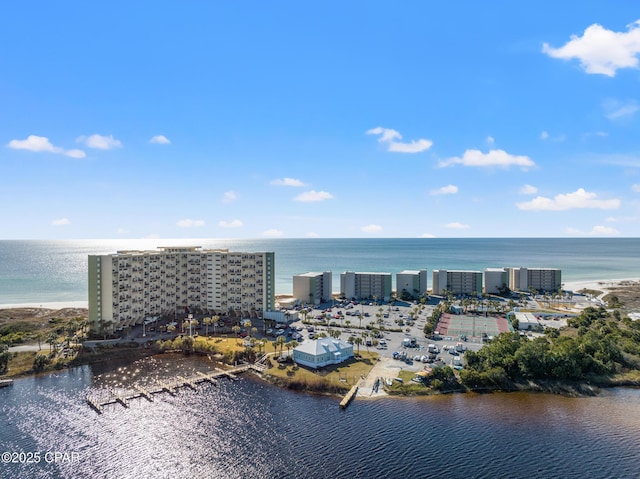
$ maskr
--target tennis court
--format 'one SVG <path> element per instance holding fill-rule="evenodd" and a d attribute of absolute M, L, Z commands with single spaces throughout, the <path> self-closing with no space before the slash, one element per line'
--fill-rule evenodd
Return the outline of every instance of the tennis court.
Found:
<path fill-rule="evenodd" d="M 456 337 L 465 336 L 469 338 L 481 338 L 484 332 L 489 336 L 495 336 L 500 333 L 513 331 L 509 321 L 505 318 L 501 316 L 497 317 L 491 316 L 486 317 L 482 315 L 460 315 L 445 313 L 441 317 L 436 328 L 440 335 Z"/>

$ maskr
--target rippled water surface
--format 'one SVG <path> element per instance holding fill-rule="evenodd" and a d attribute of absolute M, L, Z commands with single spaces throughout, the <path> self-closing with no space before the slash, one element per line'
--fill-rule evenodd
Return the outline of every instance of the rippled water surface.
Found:
<path fill-rule="evenodd" d="M 355 400 L 345 412 L 338 408 L 339 399 L 288 392 L 246 375 L 237 381 L 220 380 L 217 385 L 202 383 L 194 390 L 182 387 L 175 395 L 157 394 L 153 403 L 141 398 L 129 401 L 130 409 L 114 403 L 99 416 L 85 402 L 87 394 L 107 396 L 110 392 L 131 393 L 135 384 L 151 387 L 158 380 L 169 380 L 177 374 L 185 376 L 212 369 L 213 364 L 192 357 L 144 359 L 130 366 L 78 368 L 55 375 L 16 381 L 12 387 L 0 389 L 0 450 L 77 453 L 80 460 L 65 464 L 0 464 L 0 478 L 92 478 L 203 478 L 296 478 L 300 477 L 399 478 L 435 477 L 460 478 L 638 477 L 640 473 L 640 391 L 617 389 L 594 398 L 571 398 L 534 394 L 459 395 L 415 399 Z"/>

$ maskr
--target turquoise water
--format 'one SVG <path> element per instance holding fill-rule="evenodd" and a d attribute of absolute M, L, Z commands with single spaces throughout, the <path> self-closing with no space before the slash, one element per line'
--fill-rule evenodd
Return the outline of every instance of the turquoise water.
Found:
<path fill-rule="evenodd" d="M 281 294 L 292 293 L 292 275 L 313 271 L 333 271 L 333 291 L 339 290 L 339 274 L 345 270 L 391 272 L 395 282 L 395 273 L 405 269 L 429 269 L 429 283 L 432 269 L 462 269 L 483 270 L 488 267 L 516 266 L 537 267 L 554 267 L 562 269 L 563 281 L 632 278 L 640 277 L 640 240 L 633 238 L 599 239 L 593 238 L 567 239 L 541 238 L 467 239 L 414 238 L 386 239 L 276 239 L 230 240 L 202 239 L 156 240 L 0 241 L 0 304 L 81 301 L 87 301 L 87 255 L 92 254 L 108 254 L 124 249 L 154 249 L 159 246 L 176 245 L 192 245 L 207 248 L 227 248 L 234 251 L 274 251 L 276 256 L 276 293 Z"/>

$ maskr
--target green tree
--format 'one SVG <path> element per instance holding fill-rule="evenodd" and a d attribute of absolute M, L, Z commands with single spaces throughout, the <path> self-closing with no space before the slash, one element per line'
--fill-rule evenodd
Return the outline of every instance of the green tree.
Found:
<path fill-rule="evenodd" d="M 235 325 L 231 328 L 232 330 L 232 332 L 236 335 L 236 339 L 238 339 L 239 336 L 238 336 L 241 330 L 241 327 L 239 325 Z"/>
<path fill-rule="evenodd" d="M 49 361 L 48 357 L 44 354 L 40 354 L 40 353 L 35 356 L 33 364 L 33 370 L 37 372 L 40 372 L 44 370 L 49 362 Z"/>
<path fill-rule="evenodd" d="M 5 342 L 0 342 L 0 373 L 4 373 L 8 369 L 8 365 L 11 355 L 9 352 L 9 347 Z"/>
<path fill-rule="evenodd" d="M 216 334 L 216 327 L 219 326 L 220 317 L 218 315 L 214 315 L 211 319 L 212 319 L 212 323 L 214 330 L 214 337 Z"/>
<path fill-rule="evenodd" d="M 205 336 L 209 337 L 208 336 L 208 329 L 210 324 L 212 324 L 212 318 L 210 317 L 204 317 L 202 321 L 205 326 Z"/>
<path fill-rule="evenodd" d="M 360 337 L 355 337 L 354 340 L 354 342 L 357 346 L 357 350 L 358 356 L 360 353 L 360 345 L 363 344 L 363 339 Z"/>

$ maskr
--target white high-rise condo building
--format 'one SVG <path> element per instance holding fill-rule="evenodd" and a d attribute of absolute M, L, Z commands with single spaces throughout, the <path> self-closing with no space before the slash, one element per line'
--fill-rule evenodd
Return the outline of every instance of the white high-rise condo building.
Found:
<path fill-rule="evenodd" d="M 512 291 L 529 291 L 533 289 L 540 292 L 555 292 L 562 288 L 561 270 L 554 268 L 532 268 L 516 267 L 514 268 L 508 268 L 509 278 L 509 286 Z"/>
<path fill-rule="evenodd" d="M 407 270 L 396 273 L 396 294 L 398 298 L 402 299 L 403 296 L 408 296 L 412 299 L 417 299 L 426 294 L 427 292 L 427 269 L 421 270 Z"/>
<path fill-rule="evenodd" d="M 163 247 L 149 251 L 120 251 L 115 254 L 88 256 L 88 275 L 89 324 L 92 334 L 108 334 L 117 329 L 142 323 L 145 318 L 164 315 L 180 315 L 191 312 L 222 315 L 233 314 L 248 317 L 261 316 L 264 311 L 273 311 L 275 304 L 275 258 L 273 252 L 259 252 L 255 253 L 231 252 L 225 249 L 204 250 L 195 247 Z"/>
<path fill-rule="evenodd" d="M 483 290 L 483 276 L 482 272 L 478 271 L 450 270 L 434 270 L 432 273 L 432 286 L 433 294 L 440 295 L 445 293 L 462 294 L 473 294 L 480 295 Z"/>
<path fill-rule="evenodd" d="M 383 301 L 389 301 L 392 290 L 392 277 L 391 273 L 370 272 L 343 272 L 340 278 L 340 291 L 341 295 L 348 299 L 354 298 L 357 299 L 373 299 Z"/>
<path fill-rule="evenodd" d="M 332 272 L 309 272 L 302 274 L 293 276 L 293 297 L 300 302 L 305 303 L 318 304 L 325 302 L 330 301 L 332 297 Z"/>

